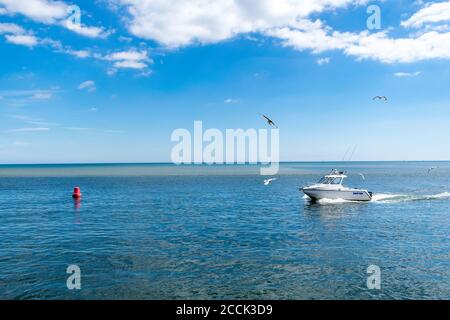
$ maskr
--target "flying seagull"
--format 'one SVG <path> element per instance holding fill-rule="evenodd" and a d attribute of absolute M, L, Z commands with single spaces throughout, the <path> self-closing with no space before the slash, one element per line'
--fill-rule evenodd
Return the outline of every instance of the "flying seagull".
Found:
<path fill-rule="evenodd" d="M 428 170 L 428 174 L 432 171 L 438 168 L 434 166 L 432 168 L 431 166 Z"/>
<path fill-rule="evenodd" d="M 270 182 L 277 180 L 277 178 L 272 178 L 264 180 L 264 185 L 268 185 L 272 183 Z"/>
<path fill-rule="evenodd" d="M 381 100 L 388 101 L 388 98 L 385 96 L 376 96 L 372 99 L 375 100 Z"/>
<path fill-rule="evenodd" d="M 263 118 L 266 119 L 266 120 L 269 125 L 274 127 L 278 129 L 277 125 L 268 117 L 266 115 L 262 115 Z"/>

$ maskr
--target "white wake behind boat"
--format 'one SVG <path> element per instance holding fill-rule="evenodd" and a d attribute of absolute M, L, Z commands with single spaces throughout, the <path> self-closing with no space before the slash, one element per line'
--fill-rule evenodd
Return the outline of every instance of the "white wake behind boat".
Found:
<path fill-rule="evenodd" d="M 299 189 L 302 191 L 309 197 L 313 200 L 328 199 L 341 199 L 351 201 L 372 201 L 372 193 L 366 190 L 362 189 L 350 188 L 343 186 L 343 180 L 348 177 L 341 171 L 334 170 L 329 174 L 322 178 L 315 184 L 305 187 Z"/>

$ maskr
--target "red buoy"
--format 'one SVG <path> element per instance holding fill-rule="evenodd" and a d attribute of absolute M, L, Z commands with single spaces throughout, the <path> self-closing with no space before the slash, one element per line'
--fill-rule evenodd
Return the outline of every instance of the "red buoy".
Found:
<path fill-rule="evenodd" d="M 81 197 L 82 195 L 79 187 L 74 187 L 73 193 L 72 197 L 76 199 L 82 198 Z"/>

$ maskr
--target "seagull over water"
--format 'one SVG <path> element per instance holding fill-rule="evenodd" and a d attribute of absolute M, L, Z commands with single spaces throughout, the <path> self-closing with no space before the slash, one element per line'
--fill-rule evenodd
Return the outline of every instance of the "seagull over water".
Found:
<path fill-rule="evenodd" d="M 269 125 L 278 129 L 277 125 L 268 117 L 266 115 L 262 115 L 263 118 L 266 119 L 266 120 Z"/>
<path fill-rule="evenodd" d="M 375 100 L 381 100 L 388 101 L 388 98 L 385 96 L 376 96 L 372 99 Z"/>
<path fill-rule="evenodd" d="M 431 167 L 428 169 L 428 174 L 430 174 L 430 172 L 438 168 L 435 166 Z"/>
<path fill-rule="evenodd" d="M 272 183 L 270 182 L 277 180 L 277 178 L 272 178 L 264 180 L 264 185 L 268 185 Z"/>

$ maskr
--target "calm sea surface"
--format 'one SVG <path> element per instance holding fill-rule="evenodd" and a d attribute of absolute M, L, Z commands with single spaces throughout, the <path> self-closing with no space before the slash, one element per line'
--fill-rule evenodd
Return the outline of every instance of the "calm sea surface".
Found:
<path fill-rule="evenodd" d="M 42 165 L 0 166 L 0 299 L 309 299 L 450 299 L 450 162 L 359 162 L 353 163 L 283 163 L 277 180 L 265 187 L 258 166 L 177 166 L 161 164 L 111 165 Z M 367 203 L 336 201 L 310 202 L 298 191 L 299 187 L 315 181 L 335 167 L 348 171 L 347 185 L 366 188 L 375 193 L 374 201 Z M 66 268 L 73 263 L 81 268 L 81 290 L 68 290 Z M 368 290 L 366 283 L 368 265 L 378 265 L 381 270 L 381 290 Z M 79 204 L 73 201 L 71 194 L 73 186 L 80 186 L 84 197 Z M 427 173 L 432 165 L 438 168 Z"/>

